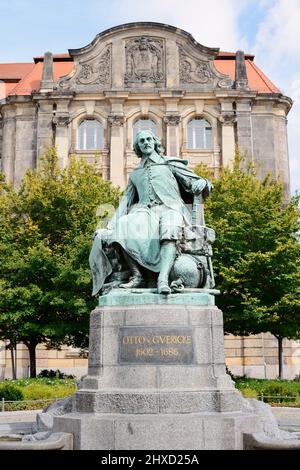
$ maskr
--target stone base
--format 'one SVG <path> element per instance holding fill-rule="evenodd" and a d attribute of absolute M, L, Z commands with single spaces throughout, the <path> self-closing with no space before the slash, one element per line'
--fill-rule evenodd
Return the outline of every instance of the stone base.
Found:
<path fill-rule="evenodd" d="M 54 417 L 54 432 L 72 432 L 74 436 L 74 449 L 243 449 L 243 433 L 260 432 L 260 425 L 256 423 L 255 414 L 248 414 L 242 411 L 243 400 L 225 369 L 222 313 L 214 304 L 212 292 L 196 289 L 184 294 L 159 295 L 149 290 L 143 293 L 114 291 L 100 299 L 100 306 L 91 313 L 88 373 L 74 397 L 72 413 Z"/>
<path fill-rule="evenodd" d="M 98 413 L 94 414 L 73 413 L 54 418 L 54 432 L 59 432 L 63 429 L 68 432 L 72 432 L 74 436 L 74 449 L 91 450 L 137 450 L 146 449 L 159 450 L 163 449 L 186 450 L 232 450 L 243 449 L 243 435 L 262 431 L 258 416 L 241 413 L 198 413 L 158 414 L 154 415 L 144 414 L 135 415 L 129 414 Z"/>

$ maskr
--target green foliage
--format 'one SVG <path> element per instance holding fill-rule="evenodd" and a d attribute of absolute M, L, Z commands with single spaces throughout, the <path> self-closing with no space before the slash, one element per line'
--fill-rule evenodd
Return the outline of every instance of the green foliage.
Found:
<path fill-rule="evenodd" d="M 78 161 L 72 157 L 67 168 L 60 169 L 55 149 L 50 148 L 41 160 L 36 171 L 28 171 L 19 189 L 13 190 L 1 176 L 0 183 L 0 339 L 23 342 L 28 346 L 33 362 L 35 346 L 39 343 L 43 343 L 48 347 L 58 347 L 62 344 L 66 344 L 84 347 L 87 342 L 88 323 L 89 313 L 94 304 L 91 294 L 91 278 L 88 260 L 93 235 L 98 223 L 97 209 L 102 204 L 118 205 L 120 191 L 112 186 L 110 182 L 102 180 L 96 165 L 91 165 L 82 160 Z"/>
<path fill-rule="evenodd" d="M 76 377 L 73 375 L 68 375 L 62 372 L 58 369 L 54 370 L 50 369 L 43 369 L 38 375 L 37 377 L 48 378 L 55 378 L 62 379 L 66 378 L 69 379 L 73 379 Z"/>
<path fill-rule="evenodd" d="M 39 383 L 32 383 L 23 388 L 24 400 L 34 400 L 56 398 L 61 398 L 72 395 L 75 392 L 76 388 L 74 384 L 64 384 L 64 383 L 57 385 L 53 386 L 45 384 Z"/>
<path fill-rule="evenodd" d="M 224 168 L 218 179 L 213 180 L 214 189 L 206 204 L 206 223 L 215 229 L 217 238 L 214 247 L 214 268 L 216 276 L 216 286 L 223 294 L 215 299 L 224 313 L 225 332 L 237 335 L 249 335 L 268 331 L 279 337 L 300 339 L 300 249 L 299 238 L 300 220 L 299 197 L 294 197 L 289 202 L 285 200 L 281 183 L 268 176 L 261 180 L 258 176 L 257 171 L 252 165 L 245 168 L 245 164 L 238 151 L 233 169 Z"/>
<path fill-rule="evenodd" d="M 278 383 L 276 384 L 269 384 L 264 387 L 260 395 L 262 399 L 266 402 L 270 403 L 270 402 L 274 403 L 295 402 L 298 395 L 296 391 L 288 387 L 283 384 Z"/>
<path fill-rule="evenodd" d="M 0 400 L 4 399 L 8 401 L 14 401 L 23 400 L 24 396 L 23 392 L 20 388 L 13 384 L 9 382 L 5 381 L 5 382 L 0 383 Z"/>
<path fill-rule="evenodd" d="M 280 406 L 291 406 L 300 407 L 300 384 L 294 381 L 284 380 L 252 379 L 243 377 L 241 378 L 235 378 L 235 384 L 236 388 L 241 391 L 241 392 L 245 398 L 256 398 L 273 405 L 274 406 L 280 404 Z"/>
<path fill-rule="evenodd" d="M 12 411 L 27 410 L 42 409 L 55 401 L 56 398 L 62 398 L 70 396 L 76 391 L 76 381 L 69 379 L 48 378 L 44 378 L 28 379 L 10 380 L 0 383 L 0 400 L 2 397 L 2 387 L 5 387 L 9 392 L 4 396 L 5 400 L 24 400 L 24 401 L 12 403 L 5 403 L 5 411 Z M 16 394 L 10 394 L 11 390 L 17 390 Z"/>
<path fill-rule="evenodd" d="M 19 379 L 15 380 L 10 380 L 10 383 L 12 383 L 17 386 L 22 388 L 33 384 L 37 384 L 46 385 L 50 387 L 54 388 L 58 386 L 66 386 L 72 389 L 76 386 L 76 380 L 72 379 L 60 379 L 55 377 L 55 378 L 36 377 L 36 378 Z"/>
<path fill-rule="evenodd" d="M 266 395 L 266 391 L 269 387 L 273 387 L 274 390 L 278 387 L 284 387 L 284 389 L 287 389 L 292 392 L 295 392 L 297 396 L 300 396 L 300 384 L 292 380 L 268 379 L 258 379 L 242 377 L 236 377 L 235 381 L 235 385 L 239 390 L 246 389 L 250 388 L 256 390 L 257 393 Z"/>
<path fill-rule="evenodd" d="M 241 389 L 242 394 L 244 397 L 245 398 L 253 398 L 257 399 L 258 397 L 258 395 L 257 391 L 251 388 L 243 388 L 245 389 Z"/>

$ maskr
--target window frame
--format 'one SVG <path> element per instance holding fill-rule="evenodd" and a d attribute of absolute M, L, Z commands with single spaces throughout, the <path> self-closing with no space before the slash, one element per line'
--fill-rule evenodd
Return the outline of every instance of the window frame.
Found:
<path fill-rule="evenodd" d="M 90 152 L 95 151 L 100 151 L 104 149 L 104 127 L 102 123 L 98 119 L 94 117 L 85 118 L 80 121 L 77 127 L 77 134 L 76 151 Z M 95 123 L 94 133 L 93 135 L 94 147 L 87 147 L 87 127 L 81 127 L 88 121 L 94 121 Z M 97 129 L 96 125 L 100 127 L 98 129 L 100 133 L 99 136 L 99 145 L 97 148 Z M 80 143 L 81 138 L 80 134 L 82 130 L 83 134 L 82 138 L 83 144 L 81 148 Z"/>
<path fill-rule="evenodd" d="M 188 121 L 187 126 L 187 149 L 191 151 L 208 150 L 213 150 L 213 127 L 211 123 L 204 117 L 194 117 Z M 205 123 L 202 127 L 203 133 L 201 137 L 203 140 L 203 146 L 199 147 L 197 145 L 197 139 L 196 130 L 197 130 L 195 125 L 191 128 L 192 123 L 196 121 L 201 121 Z M 208 130 L 210 133 L 210 145 L 207 144 L 207 134 Z M 192 144 L 190 147 L 190 127 L 192 134 Z"/>

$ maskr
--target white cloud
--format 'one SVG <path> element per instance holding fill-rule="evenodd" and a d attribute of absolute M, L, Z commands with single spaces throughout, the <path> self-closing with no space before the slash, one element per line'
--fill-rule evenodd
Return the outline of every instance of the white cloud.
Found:
<path fill-rule="evenodd" d="M 151 21 L 162 22 L 176 26 L 189 32 L 194 36 L 196 40 L 204 45 L 211 47 L 219 47 L 225 50 L 236 50 L 240 47 L 239 38 L 238 22 L 237 19 L 241 11 L 249 2 L 249 0 L 209 0 L 151 0 L 149 1 L 128 0 L 124 1 L 113 2 L 114 6 L 116 24 L 134 21 Z"/>
<path fill-rule="evenodd" d="M 300 123 L 300 62 L 299 58 L 300 54 L 300 0 L 263 0 L 263 6 L 265 6 L 265 13 L 264 18 L 259 27 L 257 34 L 254 48 L 258 65 L 260 65 L 264 71 L 286 95 L 290 96 L 294 101 L 294 105 L 288 117 L 289 121 L 288 131 L 289 137 L 289 145 L 292 193 L 296 189 L 300 190 L 300 160 L 299 156 L 300 142 L 299 121 Z"/>

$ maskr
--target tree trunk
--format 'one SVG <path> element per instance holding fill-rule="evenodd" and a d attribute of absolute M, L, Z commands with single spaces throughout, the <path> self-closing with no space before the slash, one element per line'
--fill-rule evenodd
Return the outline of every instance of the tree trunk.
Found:
<path fill-rule="evenodd" d="M 15 342 L 14 345 L 14 356 L 15 368 L 14 366 L 15 370 L 15 377 L 17 380 L 17 342 Z"/>
<path fill-rule="evenodd" d="M 36 376 L 36 349 L 37 343 L 34 341 L 30 341 L 25 343 L 29 351 L 30 367 L 30 378 L 35 378 Z"/>
<path fill-rule="evenodd" d="M 278 376 L 280 380 L 281 379 L 283 378 L 283 337 L 277 336 L 278 344 L 278 358 L 279 372 Z"/>
<path fill-rule="evenodd" d="M 16 364 L 15 353 L 16 349 L 14 345 L 15 344 L 11 342 L 9 346 L 10 351 L 11 355 L 12 373 L 12 379 L 15 380 L 16 380 L 17 376 L 16 371 Z"/>

